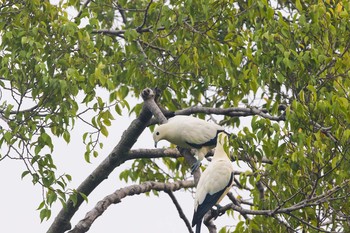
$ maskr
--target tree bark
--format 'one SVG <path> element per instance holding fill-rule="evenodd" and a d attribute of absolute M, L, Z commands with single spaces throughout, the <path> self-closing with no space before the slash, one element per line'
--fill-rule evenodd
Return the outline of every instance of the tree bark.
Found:
<path fill-rule="evenodd" d="M 145 101 L 139 116 L 134 120 L 131 123 L 127 130 L 123 134 L 121 139 L 117 145 L 103 162 L 83 181 L 77 189 L 77 193 L 82 193 L 87 196 L 104 180 L 108 178 L 109 175 L 112 171 L 126 160 L 130 150 L 146 127 L 152 117 L 152 114 L 147 107 L 150 102 L 154 102 L 154 95 L 152 89 L 147 88 L 142 91 L 142 97 Z M 77 202 L 75 206 L 71 200 L 66 203 L 66 207 L 62 208 L 61 210 L 48 230 L 47 233 L 61 233 L 71 229 L 71 225 L 70 220 L 83 202 L 83 198 L 78 194 Z"/>

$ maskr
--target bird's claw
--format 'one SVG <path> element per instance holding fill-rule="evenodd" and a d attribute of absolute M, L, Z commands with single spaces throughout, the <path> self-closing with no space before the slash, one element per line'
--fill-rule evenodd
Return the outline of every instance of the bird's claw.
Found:
<path fill-rule="evenodd" d="M 191 167 L 191 174 L 193 175 L 196 170 L 201 166 L 201 163 L 198 159 Z"/>
<path fill-rule="evenodd" d="M 215 205 L 216 209 L 213 208 L 211 209 L 212 213 L 213 217 L 214 215 L 214 220 L 218 217 L 224 215 L 224 212 L 220 212 L 220 210 L 222 207 L 221 205 L 217 204 Z"/>

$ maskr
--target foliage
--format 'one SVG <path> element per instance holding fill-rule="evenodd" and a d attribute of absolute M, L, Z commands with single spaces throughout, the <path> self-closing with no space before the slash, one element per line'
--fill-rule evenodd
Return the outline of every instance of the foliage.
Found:
<path fill-rule="evenodd" d="M 247 163 L 250 169 L 239 177 L 240 185 L 250 190 L 252 210 L 277 210 L 268 216 L 252 215 L 251 220 L 238 223 L 235 232 L 280 232 L 293 229 L 316 232 L 320 229 L 331 231 L 339 230 L 348 231 L 350 227 L 346 219 L 349 214 L 349 166 L 350 82 L 349 75 L 350 53 L 349 2 L 339 0 L 311 1 L 229 1 L 196 0 L 188 1 L 87 1 L 85 5 L 75 0 L 53 5 L 46 1 L 3 1 L 0 5 L 0 34 L 1 38 L 0 81 L 2 96 L 0 107 L 2 126 L 0 133 L 1 158 L 20 158 L 28 167 L 21 176 L 31 175 L 34 183 L 40 183 L 47 193 L 41 206 L 41 220 L 50 216 L 49 208 L 56 199 L 66 202 L 66 184 L 72 178 L 67 174 L 59 175 L 55 173 L 56 167 L 51 154 L 54 149 L 53 137 L 61 137 L 69 143 L 71 130 L 78 120 L 91 126 L 93 130 L 84 134 L 83 140 L 87 147 L 85 157 L 88 163 L 91 155 L 97 156 L 99 134 L 106 136 L 114 114 L 121 114 L 122 109 L 139 114 L 141 105 L 129 106 L 126 97 L 137 95 L 146 87 L 159 87 L 163 92 L 160 102 L 165 108 L 174 111 L 193 106 L 224 108 L 234 107 L 263 108 L 271 115 L 284 115 L 278 121 L 257 114 L 252 118 L 250 127 L 241 127 L 239 118 L 227 114 L 222 122 L 228 127 L 239 127 L 238 138 L 231 143 L 233 153 L 250 158 L 237 163 Z M 161 160 L 136 160 L 131 170 L 122 173 L 119 178 L 134 181 L 184 179 L 187 167 L 168 158 Z M 98 87 L 110 92 L 109 101 L 103 100 L 98 93 Z M 277 213 L 278 210 L 301 205 L 297 211 Z M 66 11 L 73 8 L 78 11 L 77 16 L 71 19 Z M 326 197 L 322 196 L 336 187 L 340 188 Z M 257 184 L 264 185 L 264 192 L 257 188 Z M 263 158 L 270 160 L 271 164 L 263 163 Z M 167 167 L 166 173 L 159 167 Z"/>

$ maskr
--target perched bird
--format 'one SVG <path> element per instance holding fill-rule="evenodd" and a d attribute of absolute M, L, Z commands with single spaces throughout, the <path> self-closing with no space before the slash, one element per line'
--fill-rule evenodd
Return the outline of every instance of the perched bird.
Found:
<path fill-rule="evenodd" d="M 233 166 L 225 150 L 228 146 L 228 136 L 224 133 L 219 133 L 217 143 L 213 157 L 211 162 L 202 174 L 200 178 L 197 186 L 197 190 L 195 195 L 194 212 L 192 223 L 192 227 L 196 225 L 196 233 L 200 233 L 201 226 L 202 220 L 205 214 L 215 205 L 219 205 L 219 203 L 229 191 L 233 183 L 234 177 L 233 170 Z"/>
<path fill-rule="evenodd" d="M 199 168 L 203 159 L 210 149 L 214 148 L 216 144 L 217 138 L 218 133 L 224 132 L 224 128 L 216 124 L 208 122 L 204 120 L 190 116 L 178 115 L 178 116 L 171 117 L 167 123 L 160 125 L 155 129 L 153 134 L 153 138 L 155 142 L 155 146 L 156 148 L 159 141 L 164 139 L 183 148 L 196 149 L 196 155 L 198 159 L 196 163 L 192 165 L 192 173 Z"/>

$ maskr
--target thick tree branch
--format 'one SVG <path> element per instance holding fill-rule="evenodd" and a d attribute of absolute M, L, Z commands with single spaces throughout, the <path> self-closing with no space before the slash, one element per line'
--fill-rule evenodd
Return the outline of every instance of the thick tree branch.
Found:
<path fill-rule="evenodd" d="M 212 114 L 220 115 L 224 115 L 233 117 L 237 117 L 258 115 L 264 118 L 266 118 L 275 121 L 283 121 L 285 120 L 285 116 L 286 115 L 282 114 L 279 116 L 273 116 L 269 115 L 267 110 L 265 109 L 259 109 L 255 107 L 246 108 L 240 107 L 224 108 L 226 109 L 220 108 L 216 108 L 197 106 L 193 106 L 195 107 L 192 107 L 176 111 L 174 115 L 187 115 L 199 113 Z M 284 107 L 283 108 L 281 107 L 283 111 Z"/>
<path fill-rule="evenodd" d="M 195 106 L 193 107 L 192 107 L 180 110 L 174 112 L 174 115 L 188 115 L 202 113 L 206 114 L 225 115 L 223 116 L 237 117 L 254 116 L 256 115 L 269 119 L 273 121 L 285 121 L 285 116 L 283 112 L 280 116 L 272 116 L 268 114 L 266 109 L 260 109 L 256 107 L 246 108 L 242 107 L 224 108 L 203 107 L 201 106 Z M 157 124 L 158 122 L 156 118 L 152 118 L 150 122 L 150 125 Z M 286 108 L 284 105 L 281 105 L 280 109 L 283 110 Z"/>
<path fill-rule="evenodd" d="M 152 158 L 165 158 L 165 157 L 178 159 L 177 158 L 185 157 L 184 156 L 183 154 L 179 152 L 180 148 L 179 150 L 174 148 L 163 148 L 159 149 L 138 149 L 130 150 L 128 157 L 125 159 L 130 160 L 145 158 L 151 159 Z M 251 159 L 248 160 L 247 156 L 241 155 L 240 154 L 236 155 L 231 154 L 230 157 L 232 161 L 238 160 L 246 162 L 250 161 Z M 272 164 L 272 161 L 270 160 L 265 157 L 263 157 L 261 161 L 261 163 L 268 164 Z M 207 153 L 206 157 L 212 157 L 214 153 L 214 150 L 211 150 Z"/>
<path fill-rule="evenodd" d="M 147 126 L 152 116 L 151 112 L 148 109 L 148 102 L 152 101 L 154 102 L 153 98 L 154 96 L 152 90 L 146 88 L 142 93 L 142 97 L 144 100 L 144 105 L 141 111 L 139 116 L 134 120 L 131 123 L 127 130 L 123 133 L 122 137 L 117 145 L 103 162 L 83 181 L 77 189 L 77 193 L 83 193 L 87 196 L 104 180 L 108 178 L 108 176 L 114 169 L 122 163 L 127 160 L 127 157 L 131 148 L 135 143 L 137 139 L 143 131 Z M 82 197 L 79 195 L 75 206 L 72 201 L 69 200 L 64 208 L 61 209 L 61 210 L 50 227 L 47 233 L 61 233 L 66 231 L 71 228 L 70 220 L 77 210 L 83 201 Z"/>
<path fill-rule="evenodd" d="M 193 180 L 188 180 L 186 181 L 179 181 L 171 183 L 153 182 L 147 182 L 137 185 L 132 185 L 122 188 L 107 196 L 97 203 L 95 207 L 90 211 L 86 215 L 84 219 L 80 220 L 73 230 L 69 231 L 69 233 L 80 233 L 87 232 L 90 228 L 94 221 L 105 212 L 110 205 L 120 203 L 122 199 L 128 196 L 138 195 L 149 192 L 153 190 L 159 191 L 163 191 L 169 194 L 180 189 L 194 187 L 194 183 Z M 186 225 L 189 224 L 188 220 L 185 218 L 187 221 Z M 186 216 L 182 212 L 182 217 Z"/>
<path fill-rule="evenodd" d="M 209 218 L 206 216 L 210 216 L 212 213 L 213 212 L 209 210 L 205 215 L 203 219 L 204 226 L 205 224 L 209 231 L 209 233 L 217 233 L 217 229 L 215 224 L 214 223 L 213 218 Z"/>

